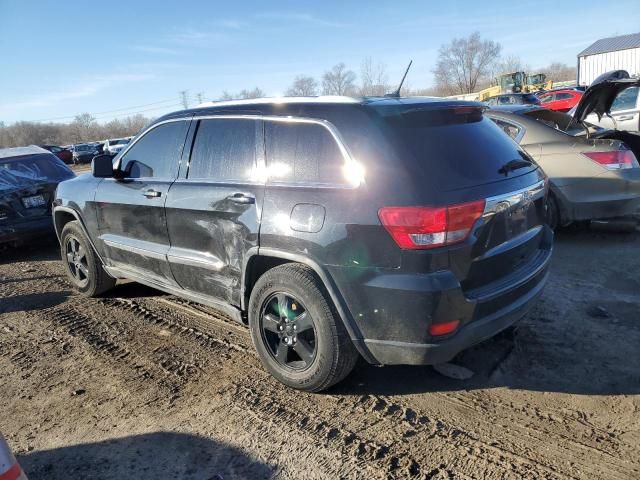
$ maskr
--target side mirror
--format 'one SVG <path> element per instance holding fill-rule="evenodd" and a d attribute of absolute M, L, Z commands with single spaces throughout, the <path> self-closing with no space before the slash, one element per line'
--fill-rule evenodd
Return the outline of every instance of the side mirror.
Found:
<path fill-rule="evenodd" d="M 92 175 L 97 178 L 110 178 L 114 177 L 114 170 L 112 160 L 112 156 L 103 154 L 102 155 L 93 156 L 91 167 L 92 171 Z"/>

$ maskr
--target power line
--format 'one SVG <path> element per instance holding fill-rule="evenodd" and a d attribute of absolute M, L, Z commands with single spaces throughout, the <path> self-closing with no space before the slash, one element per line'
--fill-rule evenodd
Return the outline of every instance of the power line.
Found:
<path fill-rule="evenodd" d="M 176 103 L 176 98 L 169 99 L 140 105 L 139 105 L 111 110 L 92 113 L 90 113 L 92 116 L 101 115 L 117 112 L 126 111 L 158 104 L 171 102 Z M 76 115 L 71 115 L 67 116 L 57 117 L 45 119 L 34 120 L 34 122 L 42 122 L 58 120 L 71 119 L 75 118 Z"/>
<path fill-rule="evenodd" d="M 93 117 L 97 120 L 108 118 L 118 118 L 127 116 L 131 116 L 151 111 L 162 109 L 169 109 L 169 108 L 182 106 L 182 103 L 176 103 L 174 104 L 161 106 L 134 112 L 129 112 L 122 114 L 113 116 L 109 115 L 101 117 Z"/>

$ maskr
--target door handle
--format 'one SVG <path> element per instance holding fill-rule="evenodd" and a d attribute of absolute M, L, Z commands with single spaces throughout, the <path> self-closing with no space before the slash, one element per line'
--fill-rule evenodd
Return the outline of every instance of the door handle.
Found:
<path fill-rule="evenodd" d="M 150 189 L 145 191 L 141 194 L 148 198 L 156 198 L 161 196 L 161 192 L 160 191 L 156 191 L 152 189 Z"/>
<path fill-rule="evenodd" d="M 622 121 L 631 120 L 633 119 L 633 115 L 624 115 L 620 116 L 617 117 L 615 115 L 614 118 L 617 121 Z"/>
<path fill-rule="evenodd" d="M 255 202 L 255 197 L 252 197 L 254 196 L 239 192 L 231 195 L 227 197 L 227 199 L 235 203 L 242 204 L 254 204 Z"/>

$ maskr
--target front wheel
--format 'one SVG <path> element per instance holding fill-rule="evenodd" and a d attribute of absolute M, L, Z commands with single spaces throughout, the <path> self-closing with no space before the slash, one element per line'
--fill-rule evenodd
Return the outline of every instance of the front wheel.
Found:
<path fill-rule="evenodd" d="M 264 366 L 274 377 L 287 386 L 306 391 L 316 392 L 326 389 L 344 379 L 352 370 L 358 358 L 358 354 L 322 283 L 311 269 L 303 265 L 292 263 L 273 268 L 260 277 L 252 291 L 249 306 L 249 324 L 253 342 Z"/>
<path fill-rule="evenodd" d="M 66 224 L 61 233 L 60 240 L 61 256 L 68 278 L 76 289 L 85 296 L 94 297 L 112 288 L 117 281 L 107 274 L 102 265 L 100 260 L 86 236 L 78 221 L 71 221 Z"/>

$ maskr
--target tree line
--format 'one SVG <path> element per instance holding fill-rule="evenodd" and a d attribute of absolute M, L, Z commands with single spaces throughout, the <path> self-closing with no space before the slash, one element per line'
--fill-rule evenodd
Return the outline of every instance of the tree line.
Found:
<path fill-rule="evenodd" d="M 557 81 L 572 80 L 576 78 L 576 68 L 565 64 L 556 62 L 544 67 L 533 70 L 514 55 L 503 56 L 502 44 L 482 37 L 476 32 L 467 37 L 454 39 L 440 47 L 436 64 L 432 70 L 434 85 L 427 88 L 412 88 L 407 80 L 401 91 L 401 95 L 446 96 L 476 92 L 488 86 L 502 73 L 521 71 L 546 74 L 548 80 Z M 63 145 L 134 135 L 151 120 L 140 114 L 121 119 L 116 119 L 100 124 L 88 113 L 83 113 L 68 123 L 17 122 L 11 125 L 0 124 L 0 147 L 36 144 L 50 144 Z M 342 95 L 351 96 L 381 96 L 396 88 L 402 72 L 394 72 L 392 82 L 386 65 L 367 56 L 362 62 L 357 73 L 342 62 L 335 65 L 318 78 L 302 74 L 295 77 L 284 93 L 288 96 Z M 265 93 L 260 87 L 235 92 L 224 91 L 218 100 L 246 99 L 264 97 Z M 187 91 L 180 91 L 181 104 L 186 108 L 192 106 Z M 203 102 L 202 94 L 196 94 L 197 103 Z"/>

